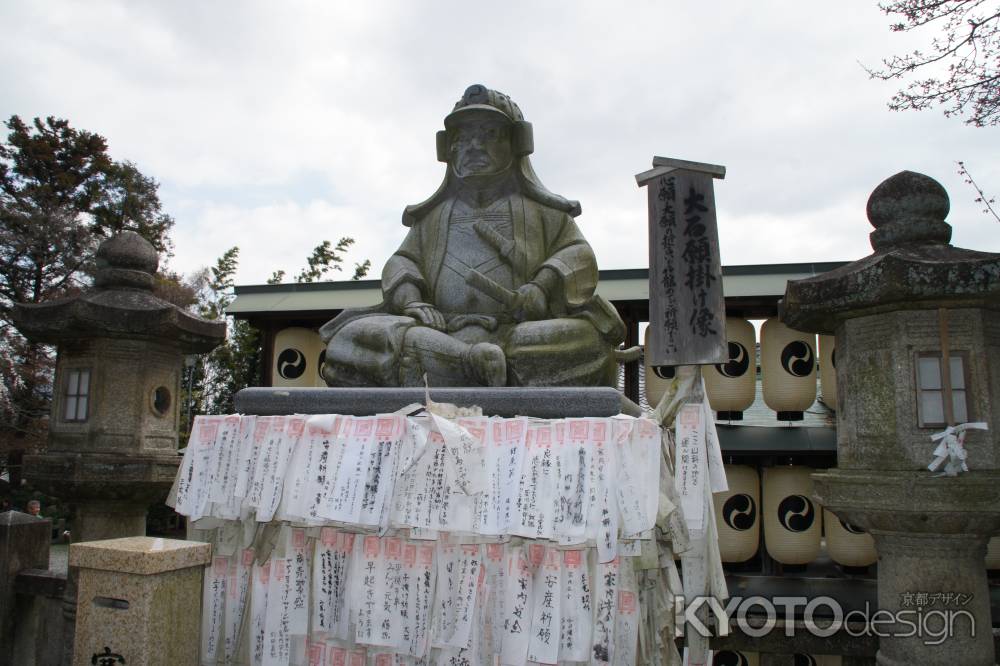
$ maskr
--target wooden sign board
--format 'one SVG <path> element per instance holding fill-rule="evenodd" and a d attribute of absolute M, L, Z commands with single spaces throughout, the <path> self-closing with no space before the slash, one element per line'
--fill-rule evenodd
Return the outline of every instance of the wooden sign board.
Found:
<path fill-rule="evenodd" d="M 654 158 L 654 169 L 635 176 L 638 184 L 647 188 L 649 223 L 649 336 L 645 352 L 652 366 L 699 365 L 725 363 L 729 357 L 725 326 L 725 311 L 713 179 L 724 177 L 725 167 L 664 158 Z"/>

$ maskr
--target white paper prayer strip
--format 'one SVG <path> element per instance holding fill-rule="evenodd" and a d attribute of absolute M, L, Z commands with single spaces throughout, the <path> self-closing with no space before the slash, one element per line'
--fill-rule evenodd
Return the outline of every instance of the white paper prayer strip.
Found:
<path fill-rule="evenodd" d="M 682 406 L 677 414 L 675 427 L 676 437 L 675 485 L 680 496 L 682 510 L 689 532 L 693 533 L 703 531 L 705 527 L 705 518 L 704 503 L 707 466 L 706 461 L 705 439 L 706 421 L 704 411 L 700 403 L 689 403 Z"/>
<path fill-rule="evenodd" d="M 214 557 L 204 573 L 201 639 L 201 654 L 202 664 L 214 664 L 218 658 L 225 638 L 224 623 L 224 608 L 226 600 L 226 588 L 229 565 L 229 558 L 223 557 Z"/>

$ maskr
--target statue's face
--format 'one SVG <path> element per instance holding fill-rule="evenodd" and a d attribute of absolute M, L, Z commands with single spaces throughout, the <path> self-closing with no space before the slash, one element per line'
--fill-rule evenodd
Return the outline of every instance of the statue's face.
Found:
<path fill-rule="evenodd" d="M 510 125 L 501 119 L 496 119 L 488 117 L 473 117 L 465 121 L 454 129 L 451 141 L 451 166 L 459 177 L 494 175 L 503 172 L 511 166 L 513 158 Z"/>

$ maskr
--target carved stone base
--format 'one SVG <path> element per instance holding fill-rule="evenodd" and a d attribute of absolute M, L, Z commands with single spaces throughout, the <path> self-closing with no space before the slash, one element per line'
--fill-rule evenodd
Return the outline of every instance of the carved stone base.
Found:
<path fill-rule="evenodd" d="M 45 492 L 68 501 L 122 501 L 146 506 L 165 499 L 175 477 L 182 458 L 174 452 L 160 455 L 130 455 L 126 453 L 80 453 L 51 450 L 44 454 L 24 456 L 25 474 L 33 486 L 40 488 Z"/>
<path fill-rule="evenodd" d="M 26 475 L 33 485 L 52 495 L 75 505 L 76 514 L 72 530 L 72 540 L 76 542 L 145 535 L 145 520 L 148 507 L 165 499 L 176 475 L 181 459 L 179 455 L 119 455 L 104 453 L 70 453 L 57 451 L 25 457 Z"/>
<path fill-rule="evenodd" d="M 882 472 L 835 469 L 813 475 L 816 499 L 842 519 L 865 528 L 873 535 L 878 555 L 878 612 L 872 611 L 872 630 L 880 636 L 877 663 L 884 666 L 900 666 L 917 663 L 934 666 L 991 666 L 995 663 L 988 587 L 984 563 L 986 540 L 1000 528 L 1000 507 L 996 495 L 1000 472 L 973 472 L 954 478 L 933 477 L 927 472 Z"/>

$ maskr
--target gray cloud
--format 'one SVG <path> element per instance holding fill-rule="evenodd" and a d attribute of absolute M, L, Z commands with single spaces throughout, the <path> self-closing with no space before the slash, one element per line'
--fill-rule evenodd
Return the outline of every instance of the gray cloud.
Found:
<path fill-rule="evenodd" d="M 994 155 L 998 129 L 971 129 L 935 111 L 895 115 L 884 108 L 892 88 L 869 80 L 857 62 L 871 63 L 913 44 L 892 33 L 873 2 L 818 6 L 769 0 L 755 3 L 634 2 L 618 9 L 601 2 L 505 3 L 434 2 L 6 3 L 0 7 L 3 115 L 57 115 L 108 137 L 114 157 L 131 159 L 161 182 L 166 207 L 177 218 L 175 267 L 187 272 L 208 264 L 231 244 L 242 246 L 241 282 L 261 282 L 275 269 L 297 270 L 312 247 L 324 238 L 357 237 L 355 258 L 370 257 L 377 269 L 402 238 L 401 208 L 426 197 L 439 183 L 444 169 L 434 158 L 434 133 L 466 85 L 479 81 L 510 93 L 536 127 L 535 168 L 549 188 L 583 202 L 582 225 L 605 268 L 635 267 L 645 263 L 645 198 L 632 179 L 657 154 L 725 164 L 730 174 L 716 188 L 724 263 L 761 263 L 852 259 L 869 252 L 864 206 L 869 192 L 884 178 L 906 167 L 938 178 L 952 194 L 955 243 L 980 249 L 1000 250 L 1000 225 L 981 215 L 972 192 L 955 172 L 954 160 L 964 159 L 984 186 L 1000 191 L 1000 168 Z"/>

